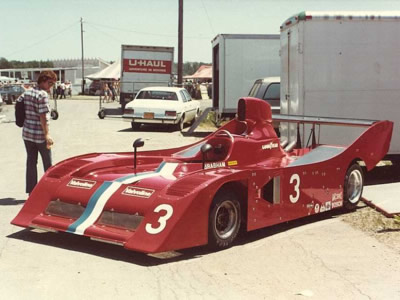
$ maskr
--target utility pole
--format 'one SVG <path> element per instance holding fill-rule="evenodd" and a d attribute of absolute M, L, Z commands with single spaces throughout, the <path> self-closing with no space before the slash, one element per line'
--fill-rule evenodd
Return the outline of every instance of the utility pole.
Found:
<path fill-rule="evenodd" d="M 179 0 L 179 7 L 178 36 L 178 85 L 182 85 L 183 62 L 183 0 Z"/>
<path fill-rule="evenodd" d="M 84 54 L 83 37 L 83 20 L 82 16 L 80 20 L 81 24 L 81 50 L 82 68 L 82 95 L 84 94 L 85 88 L 84 70 Z"/>

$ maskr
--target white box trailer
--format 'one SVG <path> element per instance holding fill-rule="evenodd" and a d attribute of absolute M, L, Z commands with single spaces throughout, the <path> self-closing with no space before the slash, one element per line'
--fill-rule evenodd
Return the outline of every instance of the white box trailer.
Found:
<path fill-rule="evenodd" d="M 400 12 L 311 12 L 307 11 L 294 16 L 283 23 L 281 30 L 281 114 L 359 119 L 386 120 L 394 121 L 394 129 L 389 154 L 400 155 Z M 318 135 L 321 143 L 346 144 L 360 135 L 361 129 L 354 127 L 347 128 L 345 135 L 341 134 L 340 128 L 323 127 Z M 295 143 L 297 136 L 297 126 L 280 123 L 281 141 L 287 144 Z M 309 129 L 304 126 L 299 128 L 302 144 L 307 143 L 309 136 Z"/>
<path fill-rule="evenodd" d="M 279 35 L 253 34 L 219 34 L 212 40 L 213 61 L 213 90 L 212 94 L 213 102 L 213 108 L 222 116 L 236 114 L 238 98 L 248 95 L 248 94 L 256 79 L 267 77 L 280 76 L 280 65 L 279 50 L 280 46 Z"/>
<path fill-rule="evenodd" d="M 121 45 L 121 65 L 120 102 L 123 108 L 127 102 L 131 101 L 140 89 L 150 86 L 169 86 L 172 82 L 172 71 L 174 59 L 174 47 L 145 46 L 132 45 Z"/>

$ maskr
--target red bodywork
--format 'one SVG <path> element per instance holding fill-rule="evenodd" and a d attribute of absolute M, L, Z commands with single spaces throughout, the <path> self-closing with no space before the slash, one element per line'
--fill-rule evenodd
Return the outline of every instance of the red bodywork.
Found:
<path fill-rule="evenodd" d="M 153 151 L 145 151 L 137 153 L 137 168 L 134 170 L 134 153 L 97 153 L 74 157 L 59 163 L 48 170 L 12 223 L 18 226 L 73 233 L 87 236 L 103 241 L 123 245 L 126 249 L 148 253 L 154 253 L 191 247 L 207 244 L 210 206 L 216 193 L 223 187 L 233 189 L 241 196 L 246 218 L 248 231 L 303 217 L 343 206 L 343 188 L 346 171 L 355 160 L 364 160 L 367 170 L 372 169 L 384 156 L 388 150 L 392 132 L 393 123 L 388 121 L 375 121 L 350 146 L 317 145 L 287 152 L 283 149 L 272 125 L 271 109 L 268 103 L 254 98 L 239 99 L 238 117 L 197 143 L 179 148 Z M 206 153 L 204 170 L 200 148 L 206 143 L 212 145 L 214 150 Z"/>

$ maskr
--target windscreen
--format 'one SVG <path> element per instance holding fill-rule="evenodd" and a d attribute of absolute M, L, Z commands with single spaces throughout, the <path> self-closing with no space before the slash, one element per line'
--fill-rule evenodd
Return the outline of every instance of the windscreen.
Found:
<path fill-rule="evenodd" d="M 176 101 L 178 100 L 177 96 L 175 92 L 161 91 L 142 91 L 137 95 L 136 99 L 155 100 L 172 100 Z"/>

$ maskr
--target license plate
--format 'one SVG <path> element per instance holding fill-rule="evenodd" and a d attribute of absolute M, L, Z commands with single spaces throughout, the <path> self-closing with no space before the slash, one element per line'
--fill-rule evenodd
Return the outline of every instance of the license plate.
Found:
<path fill-rule="evenodd" d="M 154 113 L 145 112 L 143 117 L 146 119 L 154 119 Z"/>

